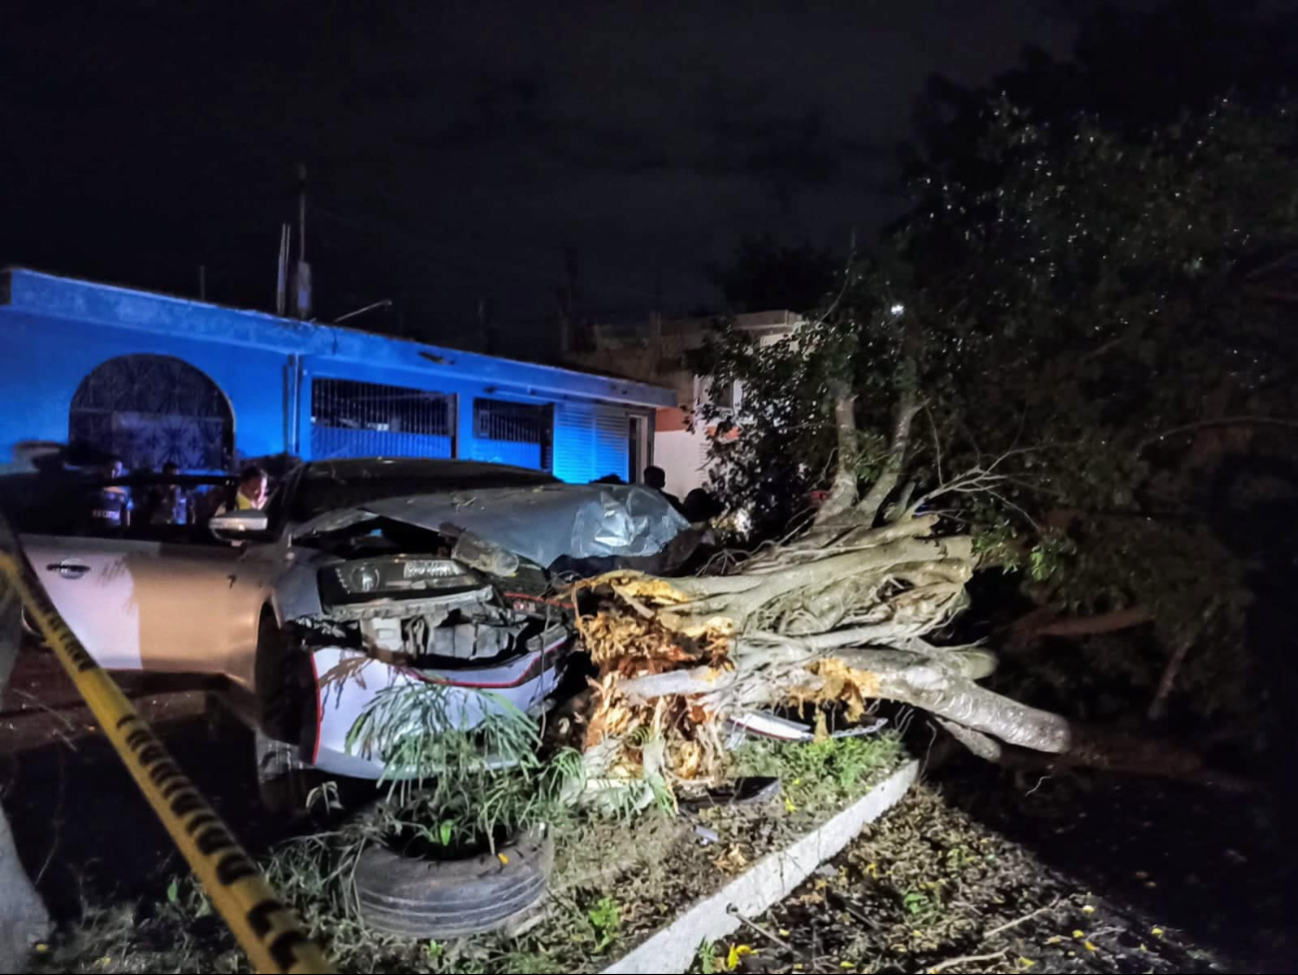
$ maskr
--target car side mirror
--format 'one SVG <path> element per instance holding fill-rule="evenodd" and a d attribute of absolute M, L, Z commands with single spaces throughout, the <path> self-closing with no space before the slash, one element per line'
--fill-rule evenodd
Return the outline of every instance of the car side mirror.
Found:
<path fill-rule="evenodd" d="M 214 516 L 209 522 L 209 528 L 215 537 L 224 541 L 235 542 L 266 535 L 269 531 L 269 516 L 266 511 L 251 509 L 228 512 Z"/>

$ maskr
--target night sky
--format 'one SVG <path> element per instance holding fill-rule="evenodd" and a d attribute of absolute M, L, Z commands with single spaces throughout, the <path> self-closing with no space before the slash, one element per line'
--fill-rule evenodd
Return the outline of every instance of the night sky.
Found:
<path fill-rule="evenodd" d="M 914 102 L 932 72 L 975 85 L 1013 64 L 1027 42 L 1064 53 L 1076 29 L 1065 0 L 927 0 L 744 4 L 516 3 L 59 3 L 7 0 L 0 35 L 0 123 L 3 133 L 0 262 L 196 296 L 200 264 L 206 264 L 209 300 L 271 309 L 280 223 L 294 218 L 295 163 L 306 161 L 311 176 L 307 250 L 315 271 L 317 313 L 325 321 L 377 299 L 394 298 L 397 311 L 354 320 L 354 324 L 460 344 L 476 342 L 478 302 L 487 298 L 512 354 L 545 355 L 568 245 L 576 252 L 583 313 L 596 317 L 641 317 L 659 304 L 671 314 L 720 303 L 705 268 L 728 257 L 741 233 L 770 233 L 785 242 L 844 247 L 853 225 L 868 235 L 901 207 L 896 146 L 911 137 Z"/>

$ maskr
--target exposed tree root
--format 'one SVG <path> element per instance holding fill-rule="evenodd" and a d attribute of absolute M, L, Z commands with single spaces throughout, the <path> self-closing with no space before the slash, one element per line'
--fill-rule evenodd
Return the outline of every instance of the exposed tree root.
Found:
<path fill-rule="evenodd" d="M 1042 765 L 1079 765 L 1207 781 L 1206 772 L 1195 756 L 1159 743 L 1096 734 L 1052 713 L 1030 707 L 978 685 L 995 668 L 995 656 L 978 648 L 940 646 L 929 639 L 966 606 L 965 586 L 976 562 L 968 537 L 933 537 L 934 518 L 916 518 L 862 531 L 838 516 L 812 530 L 821 536 L 813 548 L 805 538 L 761 553 L 735 575 L 669 579 L 624 570 L 585 580 L 574 588 L 603 593 L 602 609 L 578 621 L 586 645 L 600 669 L 584 746 L 600 753 L 602 774 L 632 775 L 648 761 L 647 740 L 664 743 L 651 762 L 666 781 L 706 779 L 724 770 L 726 720 L 758 711 L 828 705 L 840 706 L 849 719 L 861 719 L 878 700 L 901 703 L 930 713 L 961 742 L 988 761 L 1023 764 L 1035 754 Z"/>

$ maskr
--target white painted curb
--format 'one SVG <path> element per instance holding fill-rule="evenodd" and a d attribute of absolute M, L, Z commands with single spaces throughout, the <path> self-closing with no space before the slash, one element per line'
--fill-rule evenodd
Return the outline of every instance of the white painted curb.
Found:
<path fill-rule="evenodd" d="M 668 975 L 685 972 L 695 962 L 700 945 L 719 941 L 739 928 L 742 922 L 730 911 L 754 920 L 789 895 L 823 863 L 840 853 L 863 829 L 889 811 L 906 795 L 918 776 L 919 762 L 910 762 L 834 818 L 785 849 L 768 855 L 716 894 L 694 905 L 684 914 L 604 970 L 600 975 Z"/>

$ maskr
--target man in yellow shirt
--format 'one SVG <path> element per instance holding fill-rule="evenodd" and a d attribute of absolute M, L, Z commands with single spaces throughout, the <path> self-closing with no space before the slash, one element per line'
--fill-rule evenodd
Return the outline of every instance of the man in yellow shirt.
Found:
<path fill-rule="evenodd" d="M 268 475 L 265 469 L 257 465 L 250 465 L 242 471 L 235 499 L 235 510 L 259 510 L 264 507 L 268 498 Z M 216 513 L 223 514 L 230 510 L 229 505 L 223 503 Z"/>

